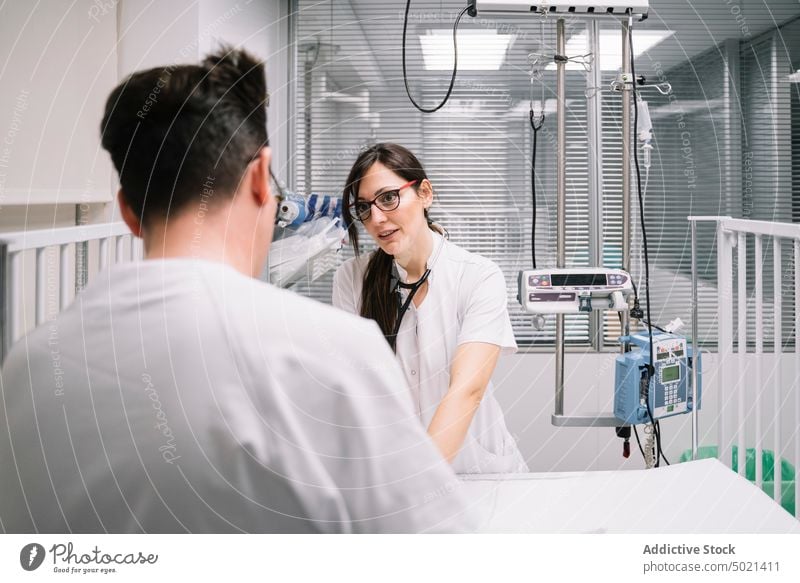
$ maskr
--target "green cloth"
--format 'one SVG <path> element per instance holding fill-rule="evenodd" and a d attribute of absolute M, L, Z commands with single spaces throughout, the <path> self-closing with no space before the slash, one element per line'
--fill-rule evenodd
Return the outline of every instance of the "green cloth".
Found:
<path fill-rule="evenodd" d="M 781 506 L 794 517 L 796 505 L 794 488 L 795 484 L 794 478 L 795 468 L 788 460 L 781 458 Z M 762 449 L 763 480 L 762 489 L 768 496 L 773 497 L 774 489 L 774 455 L 772 450 Z M 755 448 L 747 448 L 745 458 L 745 478 L 755 483 L 756 466 L 755 461 Z M 698 459 L 718 458 L 718 449 L 717 445 L 698 447 Z M 732 470 L 738 473 L 738 446 L 732 445 Z M 682 453 L 679 462 L 691 461 L 691 450 L 687 450 Z"/>

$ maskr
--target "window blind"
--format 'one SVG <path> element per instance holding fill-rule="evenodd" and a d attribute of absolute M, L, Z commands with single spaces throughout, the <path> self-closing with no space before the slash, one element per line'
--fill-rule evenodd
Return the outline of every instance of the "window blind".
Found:
<path fill-rule="evenodd" d="M 546 119 L 538 141 L 536 249 L 538 266 L 555 265 L 556 214 L 555 121 L 555 18 L 463 16 L 459 34 L 459 71 L 449 103 L 432 115 L 416 111 L 406 96 L 400 64 L 404 2 L 356 0 L 330 2 L 296 0 L 293 9 L 295 60 L 293 185 L 298 191 L 340 193 L 350 167 L 363 146 L 385 140 L 407 145 L 423 161 L 437 195 L 431 215 L 447 229 L 453 242 L 495 260 L 506 276 L 511 319 L 519 345 L 552 344 L 555 318 L 549 317 L 543 330 L 535 330 L 516 300 L 517 272 L 531 266 L 530 128 L 527 115 L 532 100 L 536 110 L 545 109 Z M 772 220 L 798 220 L 798 86 L 784 79 L 800 66 L 795 18 L 800 10 L 794 1 L 740 4 L 702 1 L 652 0 L 649 19 L 634 26 L 635 71 L 650 83 L 670 82 L 673 93 L 665 96 L 650 88 L 640 91 L 650 108 L 654 129 L 652 164 L 646 180 L 645 215 L 650 254 L 652 318 L 661 325 L 678 316 L 690 326 L 690 258 L 688 214 L 718 214 Z M 622 229 L 621 94 L 607 89 L 620 71 L 613 49 L 621 43 L 617 22 L 601 21 L 601 53 L 594 63 L 602 68 L 602 88 L 588 88 L 585 72 L 576 59 L 567 70 L 567 167 L 566 244 L 567 266 L 586 266 L 597 249 L 608 267 L 620 265 Z M 427 108 L 438 103 L 445 94 L 451 76 L 452 24 L 466 2 L 414 1 L 408 20 L 407 65 L 412 96 Z M 589 210 L 587 92 L 599 90 L 602 102 L 602 216 L 594 217 Z M 700 228 L 701 340 L 712 346 L 716 335 L 715 252 L 713 228 Z M 632 274 L 638 282 L 644 273 L 636 191 L 632 193 Z M 566 342 L 583 346 L 589 342 L 589 317 L 567 317 Z M 586 31 L 586 21 L 567 19 L 568 56 L 577 58 Z M 314 282 L 299 283 L 297 290 L 321 301 L 330 302 L 331 273 Z M 611 312 L 603 319 L 603 342 L 613 346 L 620 329 Z M 493 68 L 497 36 L 506 44 Z M 599 224 L 600 238 L 590 240 L 591 222 Z M 656 32 L 665 38 L 643 51 Z M 542 55 L 538 64 L 531 66 L 531 54 Z M 373 248 L 365 234 L 363 251 Z M 539 70 L 531 84 L 531 68 Z M 341 261 L 353 254 L 344 249 Z"/>

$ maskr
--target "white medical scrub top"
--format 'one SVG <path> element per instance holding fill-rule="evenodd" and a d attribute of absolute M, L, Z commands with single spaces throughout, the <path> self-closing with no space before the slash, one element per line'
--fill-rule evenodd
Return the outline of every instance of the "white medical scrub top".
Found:
<path fill-rule="evenodd" d="M 69 308 L 13 346 L 0 376 L 0 532 L 381 532 L 460 531 L 472 526 L 456 477 L 417 421 L 401 370 L 375 324 L 246 276 L 223 264 L 170 258 L 116 266 L 83 291 Z M 368 364 L 360 358 L 366 352 L 377 356 Z"/>
<path fill-rule="evenodd" d="M 415 411 L 425 429 L 429 426 L 435 412 L 449 388 L 451 364 L 458 346 L 471 341 L 499 345 L 502 354 L 515 353 L 517 347 L 507 310 L 507 293 L 505 279 L 498 266 L 488 259 L 464 250 L 432 231 L 433 249 L 427 265 L 430 269 L 427 294 L 419 308 L 412 302 L 402 321 L 397 340 L 396 353 L 410 388 Z M 527 472 L 528 468 L 506 426 L 503 413 L 494 395 L 494 389 L 490 382 L 469 429 L 463 445 L 453 462 L 456 473 L 502 473 Z M 359 314 L 364 276 L 371 254 L 347 260 L 335 273 L 333 288 L 333 305 L 353 313 Z M 407 282 L 407 274 L 402 267 L 396 266 L 401 279 Z"/>

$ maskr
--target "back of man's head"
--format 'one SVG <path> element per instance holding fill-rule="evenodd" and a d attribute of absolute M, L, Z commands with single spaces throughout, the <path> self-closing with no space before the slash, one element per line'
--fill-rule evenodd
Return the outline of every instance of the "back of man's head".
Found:
<path fill-rule="evenodd" d="M 107 101 L 101 128 L 103 147 L 109 152 L 120 177 L 121 189 L 127 203 L 143 225 L 181 213 L 198 201 L 205 186 L 212 182 L 216 198 L 233 195 L 249 163 L 268 142 L 266 126 L 266 107 L 268 99 L 263 63 L 242 50 L 222 48 L 197 65 L 174 65 L 134 73 L 113 90 Z"/>

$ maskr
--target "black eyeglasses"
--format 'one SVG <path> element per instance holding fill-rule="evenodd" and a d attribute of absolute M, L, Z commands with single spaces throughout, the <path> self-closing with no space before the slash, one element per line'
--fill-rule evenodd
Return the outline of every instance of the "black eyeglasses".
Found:
<path fill-rule="evenodd" d="M 377 206 L 382 212 L 389 212 L 397 209 L 400 203 L 400 191 L 415 184 L 418 180 L 412 180 L 397 188 L 385 191 L 379 194 L 371 201 L 358 200 L 349 206 L 350 211 L 359 221 L 364 222 L 370 218 L 372 205 Z"/>
<path fill-rule="evenodd" d="M 286 198 L 286 194 L 280 182 L 274 174 L 270 165 L 269 169 L 269 173 L 278 191 L 278 195 L 277 197 L 280 202 Z"/>

